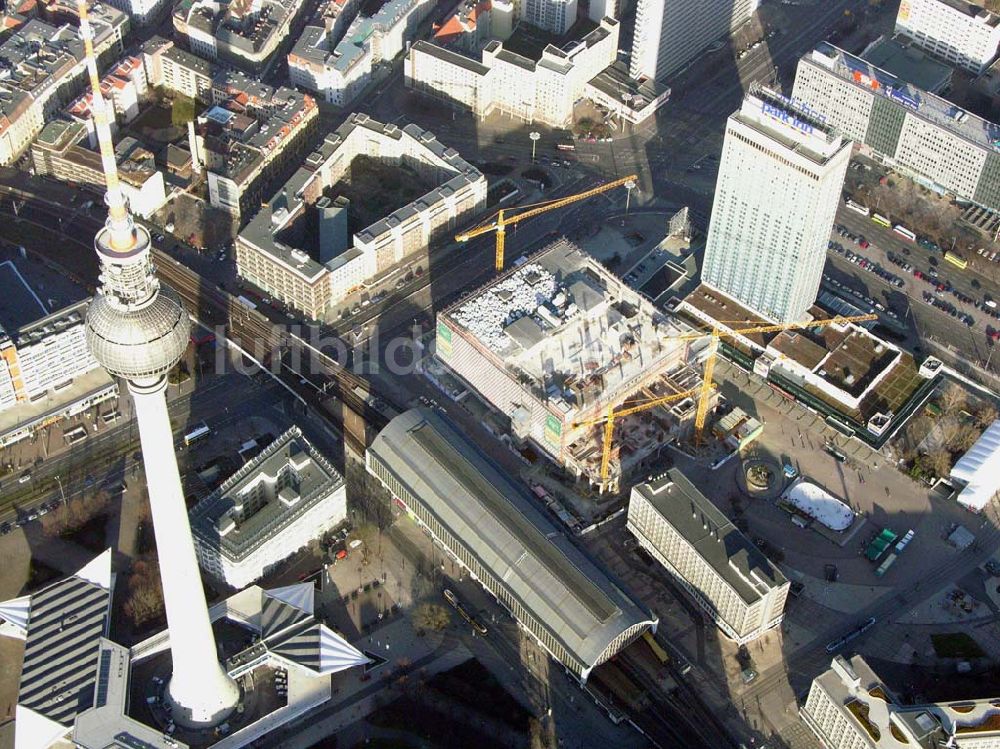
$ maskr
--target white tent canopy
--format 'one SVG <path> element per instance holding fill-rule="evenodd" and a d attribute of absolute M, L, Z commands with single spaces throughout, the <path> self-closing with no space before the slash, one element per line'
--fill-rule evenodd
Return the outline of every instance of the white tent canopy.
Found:
<path fill-rule="evenodd" d="M 964 483 L 964 487 L 956 500 L 968 509 L 977 512 L 981 511 L 1000 490 L 1000 418 L 985 430 L 977 441 L 953 467 L 950 475 L 951 479 Z"/>
<path fill-rule="evenodd" d="M 851 508 L 819 486 L 808 481 L 800 480 L 789 488 L 785 496 L 787 501 L 799 510 L 831 530 L 838 532 L 848 529 L 855 519 L 855 515 Z"/>

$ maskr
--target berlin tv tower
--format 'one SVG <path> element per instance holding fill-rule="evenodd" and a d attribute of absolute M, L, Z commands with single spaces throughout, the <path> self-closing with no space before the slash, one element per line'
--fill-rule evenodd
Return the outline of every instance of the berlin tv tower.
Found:
<path fill-rule="evenodd" d="M 222 722 L 238 704 L 239 689 L 220 664 L 199 571 L 175 455 L 165 396 L 167 373 L 178 363 L 188 344 L 190 319 L 173 291 L 160 286 L 152 265 L 150 235 L 144 227 L 136 225 L 128 212 L 119 181 L 109 124 L 109 105 L 101 93 L 86 0 L 76 0 L 93 98 L 92 108 L 107 188 L 108 219 L 94 239 L 100 264 L 99 287 L 87 312 L 86 333 L 91 352 L 110 374 L 126 379 L 134 404 L 150 500 L 174 670 L 165 692 L 175 721 L 185 727 L 205 727 Z"/>

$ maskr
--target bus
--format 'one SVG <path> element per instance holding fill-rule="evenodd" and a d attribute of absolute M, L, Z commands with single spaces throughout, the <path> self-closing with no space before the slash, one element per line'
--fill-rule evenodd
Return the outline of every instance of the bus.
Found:
<path fill-rule="evenodd" d="M 852 200 L 848 199 L 846 203 L 847 208 L 851 210 L 861 214 L 865 216 L 869 216 L 870 212 L 867 207 Z"/>
<path fill-rule="evenodd" d="M 916 235 L 911 230 L 900 224 L 898 224 L 892 227 L 893 232 L 911 242 L 916 242 Z"/>
<path fill-rule="evenodd" d="M 887 228 L 891 228 L 891 223 L 888 218 L 882 215 L 874 212 L 871 216 L 871 220 L 875 223 Z"/>
<path fill-rule="evenodd" d="M 235 300 L 250 310 L 255 310 L 258 306 L 252 301 L 243 295 L 239 295 Z"/>
<path fill-rule="evenodd" d="M 944 256 L 945 260 L 961 269 L 967 268 L 968 262 L 964 257 L 952 251 L 946 251 Z"/>
<path fill-rule="evenodd" d="M 184 442 L 185 446 L 189 446 L 207 437 L 211 434 L 211 431 L 205 423 L 201 422 L 184 435 Z"/>
<path fill-rule="evenodd" d="M 570 143 L 561 143 L 556 145 L 556 149 L 563 151 L 575 151 L 575 145 Z"/>

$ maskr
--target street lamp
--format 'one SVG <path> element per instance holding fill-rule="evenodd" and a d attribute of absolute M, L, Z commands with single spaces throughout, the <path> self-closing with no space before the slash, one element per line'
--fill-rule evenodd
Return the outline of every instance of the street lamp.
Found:
<path fill-rule="evenodd" d="M 625 212 L 625 216 L 627 217 L 629 210 L 631 192 L 636 186 L 636 182 L 633 180 L 629 180 L 625 182 L 624 187 L 626 188 L 627 194 Z"/>
<path fill-rule="evenodd" d="M 54 475 L 54 479 L 56 480 L 60 490 L 61 499 L 64 506 L 66 503 L 66 499 L 60 477 L 59 475 Z"/>
<path fill-rule="evenodd" d="M 529 132 L 529 137 L 532 143 L 532 151 L 531 160 L 534 164 L 535 160 L 536 147 L 537 141 L 541 138 L 540 133 L 536 131 Z"/>

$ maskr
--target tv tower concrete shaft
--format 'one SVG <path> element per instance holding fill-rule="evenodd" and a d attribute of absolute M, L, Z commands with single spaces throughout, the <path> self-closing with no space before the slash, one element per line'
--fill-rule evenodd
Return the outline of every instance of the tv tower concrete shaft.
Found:
<path fill-rule="evenodd" d="M 239 700 L 239 688 L 220 664 L 200 576 L 185 502 L 182 492 L 165 397 L 167 374 L 178 362 L 189 345 L 190 319 L 173 291 L 160 287 L 150 256 L 150 235 L 144 227 L 136 226 L 128 212 L 119 182 L 110 131 L 108 106 L 100 89 L 86 0 L 77 0 L 93 98 L 93 109 L 107 187 L 108 221 L 94 239 L 100 265 L 100 285 L 88 309 L 86 335 L 91 352 L 110 374 L 126 379 L 134 402 L 154 526 L 173 665 L 167 695 L 175 721 L 186 727 L 205 727 L 221 723 L 235 708 Z"/>
<path fill-rule="evenodd" d="M 173 660 L 173 671 L 168 687 L 169 699 L 174 708 L 174 717 L 183 725 L 209 725 L 223 721 L 237 704 L 240 690 L 220 665 L 205 600 L 186 507 L 181 486 L 164 392 L 167 380 L 162 379 L 147 385 L 129 382 L 135 410 L 149 491 L 153 525 L 160 561 L 160 572 Z"/>

